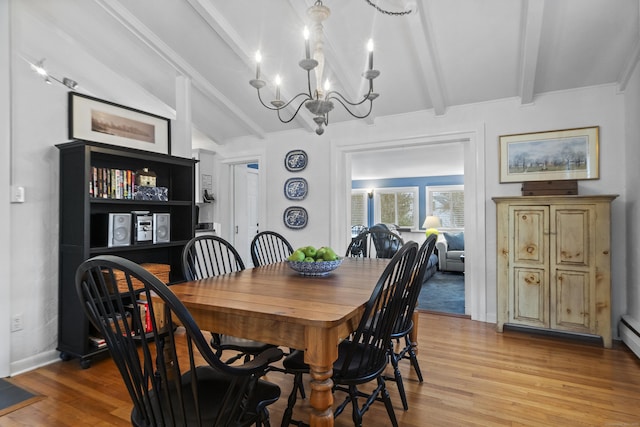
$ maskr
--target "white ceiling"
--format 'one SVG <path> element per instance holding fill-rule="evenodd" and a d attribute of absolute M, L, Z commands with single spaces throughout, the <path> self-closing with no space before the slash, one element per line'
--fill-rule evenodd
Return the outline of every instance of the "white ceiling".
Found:
<path fill-rule="evenodd" d="M 442 116 L 451 106 L 514 97 L 531 104 L 539 93 L 603 84 L 616 84 L 623 90 L 640 54 L 639 0 L 370 0 L 379 6 L 392 11 L 413 10 L 408 16 L 391 16 L 379 12 L 365 0 L 324 0 L 333 13 L 325 23 L 326 75 L 333 81 L 333 87 L 354 98 L 367 92 L 360 74 L 366 62 L 365 43 L 371 37 L 375 42 L 374 66 L 382 73 L 375 81 L 375 91 L 381 93 L 368 120 L 372 124 L 376 117 L 426 110 Z M 255 75 L 254 54 L 259 48 L 263 54 L 262 74 L 268 82 L 279 72 L 283 77 L 283 96 L 288 97 L 305 89 L 303 71 L 296 65 L 305 53 L 301 33 L 306 21 L 306 10 L 314 0 L 134 0 L 30 0 L 29 8 L 57 32 L 75 41 L 76 48 L 87 52 L 109 72 L 141 87 L 170 111 L 176 111 L 176 76 L 186 76 L 192 83 L 192 117 L 195 128 L 221 145 L 243 136 L 264 137 L 267 133 L 295 128 L 315 130 L 311 115 L 305 112 L 285 126 L 259 104 L 254 90 L 248 83 Z M 330 117 L 332 123 L 351 119 L 338 105 Z M 275 94 L 267 89 L 264 98 L 271 100 Z"/>

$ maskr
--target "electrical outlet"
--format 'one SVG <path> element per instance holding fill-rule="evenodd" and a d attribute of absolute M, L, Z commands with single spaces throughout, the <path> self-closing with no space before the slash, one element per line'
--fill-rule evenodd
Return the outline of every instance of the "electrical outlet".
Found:
<path fill-rule="evenodd" d="M 11 332 L 14 332 L 19 331 L 23 329 L 23 315 L 21 314 L 17 314 L 19 315 L 14 315 L 11 320 Z"/>

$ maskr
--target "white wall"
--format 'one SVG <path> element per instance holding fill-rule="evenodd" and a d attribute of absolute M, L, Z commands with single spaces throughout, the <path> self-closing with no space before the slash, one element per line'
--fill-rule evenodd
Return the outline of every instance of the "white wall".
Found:
<path fill-rule="evenodd" d="M 10 182 L 11 112 L 10 66 L 10 41 L 9 0 L 0 0 L 0 160 L 0 218 L 0 242 L 9 242 L 10 224 L 9 194 Z M 0 343 L 8 343 L 10 339 L 11 314 L 10 309 L 10 298 L 4 296 L 10 296 L 9 281 L 3 281 L 0 287 L 0 311 L 2 315 L 0 322 Z M 0 378 L 9 375 L 10 351 L 10 346 L 2 345 L 0 349 Z M 0 245 L 0 270 L 9 275 L 11 270 L 10 253 L 10 245 L 6 244 Z"/>

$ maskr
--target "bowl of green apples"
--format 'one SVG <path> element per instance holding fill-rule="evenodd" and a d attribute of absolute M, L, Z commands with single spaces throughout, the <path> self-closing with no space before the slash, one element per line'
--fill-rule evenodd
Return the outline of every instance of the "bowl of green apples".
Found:
<path fill-rule="evenodd" d="M 302 275 L 307 276 L 326 276 L 332 271 L 339 267 L 343 260 L 342 258 L 337 256 L 335 252 L 332 248 L 323 246 L 317 249 L 313 246 L 305 246 L 297 249 L 288 257 L 287 262 L 290 268 Z"/>

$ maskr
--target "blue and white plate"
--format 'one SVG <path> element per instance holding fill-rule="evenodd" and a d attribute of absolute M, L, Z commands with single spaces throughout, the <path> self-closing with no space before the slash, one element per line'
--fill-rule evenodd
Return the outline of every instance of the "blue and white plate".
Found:
<path fill-rule="evenodd" d="M 300 229 L 304 228 L 307 224 L 308 220 L 308 214 L 305 208 L 296 206 L 286 208 L 283 215 L 283 220 L 286 226 L 291 229 Z"/>
<path fill-rule="evenodd" d="M 305 151 L 301 150 L 291 150 L 286 154 L 284 163 L 287 170 L 291 172 L 296 172 L 304 170 L 306 168 L 308 159 Z"/>
<path fill-rule="evenodd" d="M 290 200 L 303 200 L 307 196 L 308 190 L 308 184 L 305 178 L 290 178 L 286 180 L 284 187 L 284 193 L 286 198 Z"/>

